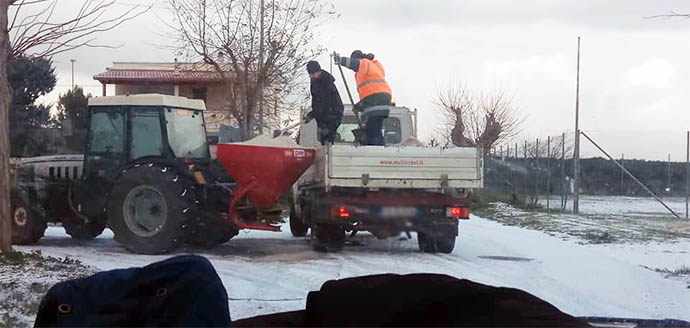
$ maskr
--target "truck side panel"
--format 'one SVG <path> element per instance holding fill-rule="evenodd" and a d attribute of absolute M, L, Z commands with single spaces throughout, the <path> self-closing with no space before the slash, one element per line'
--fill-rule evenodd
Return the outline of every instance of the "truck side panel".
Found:
<path fill-rule="evenodd" d="M 483 184 L 482 175 L 482 162 L 478 148 L 449 148 L 399 147 L 383 147 L 373 146 L 355 147 L 344 145 L 335 145 L 330 148 L 330 153 L 327 174 L 330 186 L 346 187 L 421 188 L 438 188 L 442 187 L 457 188 L 481 188 Z"/>
<path fill-rule="evenodd" d="M 463 188 L 470 189 L 483 187 L 482 162 L 480 152 L 477 148 L 450 148 L 446 149 L 417 147 L 391 147 L 369 146 L 334 145 L 329 147 L 321 147 L 317 149 L 315 162 L 305 173 L 300 180 L 299 184 L 303 187 L 358 187 L 381 188 Z"/>

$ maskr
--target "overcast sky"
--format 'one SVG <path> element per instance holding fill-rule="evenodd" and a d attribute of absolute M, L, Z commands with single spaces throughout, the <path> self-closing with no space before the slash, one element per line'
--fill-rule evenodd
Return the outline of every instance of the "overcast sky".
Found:
<path fill-rule="evenodd" d="M 490 93 L 500 89 L 513 94 L 526 119 L 522 134 L 511 143 L 573 131 L 577 37 L 582 36 L 580 105 L 581 113 L 581 128 L 617 158 L 624 152 L 627 158 L 664 159 L 670 153 L 673 161 L 685 161 L 685 131 L 690 128 L 690 19 L 646 19 L 642 17 L 674 11 L 690 13 L 690 1 L 611 1 L 589 0 L 565 1 L 537 0 L 514 1 L 384 0 L 334 0 L 340 17 L 329 22 L 320 30 L 320 40 L 328 50 L 348 54 L 355 49 L 373 52 L 384 66 L 397 104 L 420 109 L 420 136 L 425 140 L 431 136 L 437 123 L 433 101 L 434 93 L 452 81 L 461 82 L 471 89 Z M 76 59 L 76 82 L 97 96 L 101 87 L 90 77 L 101 72 L 114 61 L 173 61 L 174 54 L 158 46 L 169 41 L 159 35 L 166 28 L 160 20 L 169 16 L 162 1 L 157 1 L 153 10 L 124 26 L 99 36 L 103 43 L 124 45 L 117 49 L 81 49 L 55 57 L 59 92 L 64 92 L 71 84 L 70 58 Z M 602 156 L 583 137 L 582 156 Z M 116 10 L 125 10 L 146 1 L 121 0 Z M 78 6 L 78 0 L 62 0 L 62 11 L 68 12 Z M 328 70 L 328 57 L 324 55 L 319 61 Z M 347 99 L 343 85 L 338 83 L 343 99 Z M 353 85 L 352 73 L 347 73 Z"/>

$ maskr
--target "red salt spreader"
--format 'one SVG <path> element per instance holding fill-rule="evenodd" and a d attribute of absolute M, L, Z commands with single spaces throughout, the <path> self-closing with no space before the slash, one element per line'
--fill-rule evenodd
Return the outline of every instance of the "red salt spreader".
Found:
<path fill-rule="evenodd" d="M 229 218 L 240 229 L 279 231 L 281 227 L 264 223 L 248 223 L 242 220 L 236 208 L 238 201 L 247 196 L 258 210 L 267 209 L 276 204 L 280 197 L 284 195 L 289 189 L 314 161 L 315 149 L 298 146 L 260 145 L 241 143 L 217 144 L 217 157 L 219 161 L 235 180 L 238 187 L 232 191 L 232 197 L 229 207 Z"/>

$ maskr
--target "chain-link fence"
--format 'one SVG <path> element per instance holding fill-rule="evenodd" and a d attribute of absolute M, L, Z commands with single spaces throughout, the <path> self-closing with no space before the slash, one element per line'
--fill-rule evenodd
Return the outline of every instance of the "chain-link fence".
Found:
<path fill-rule="evenodd" d="M 562 133 L 561 135 L 549 136 L 528 141 L 507 143 L 494 147 L 487 155 L 485 161 L 485 193 L 491 199 L 497 199 L 528 207 L 532 206 L 562 212 L 571 211 L 574 190 L 573 167 L 574 133 Z M 688 183 L 690 165 L 685 161 L 672 161 L 669 153 L 667 161 L 617 158 L 615 162 L 600 151 L 598 157 L 580 158 L 580 171 L 579 192 L 585 202 L 592 197 L 608 197 L 651 198 L 649 213 L 659 210 L 659 215 L 673 215 L 660 204 L 655 204 L 650 191 L 665 202 L 671 203 L 670 208 L 680 216 L 685 217 L 686 212 L 685 203 L 686 196 L 690 190 Z M 593 146 L 586 138 L 580 137 L 581 146 Z M 676 154 L 675 158 L 681 158 L 688 154 Z M 586 206 L 589 211 L 593 209 Z"/>

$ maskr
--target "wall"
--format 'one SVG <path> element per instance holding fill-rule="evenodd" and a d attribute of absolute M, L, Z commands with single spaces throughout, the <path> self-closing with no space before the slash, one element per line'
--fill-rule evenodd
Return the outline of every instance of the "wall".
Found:
<path fill-rule="evenodd" d="M 170 95 L 174 95 L 174 88 L 172 84 L 117 84 L 115 87 L 115 95 L 139 94 L 146 93 L 157 93 Z"/>

